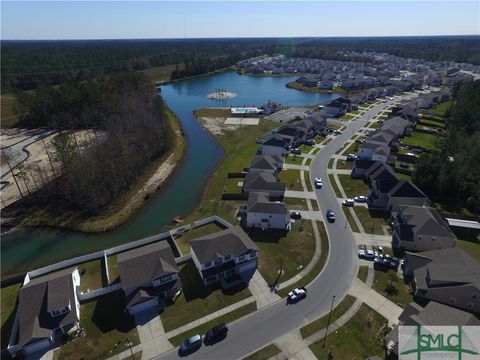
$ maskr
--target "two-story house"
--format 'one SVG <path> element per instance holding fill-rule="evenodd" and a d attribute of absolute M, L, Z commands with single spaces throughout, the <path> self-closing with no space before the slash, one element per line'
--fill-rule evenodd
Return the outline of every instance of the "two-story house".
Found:
<path fill-rule="evenodd" d="M 480 262 L 476 260 L 459 248 L 455 247 L 416 253 L 406 252 L 404 271 L 404 275 L 407 279 L 411 279 L 414 289 L 414 295 L 416 296 L 435 301 L 467 311 L 476 313 L 480 313 Z"/>
<path fill-rule="evenodd" d="M 285 184 L 277 181 L 276 177 L 272 174 L 267 172 L 249 172 L 245 177 L 243 185 L 243 193 L 258 192 L 263 192 L 268 193 L 270 198 L 283 198 L 286 188 Z"/>
<path fill-rule="evenodd" d="M 284 160 L 283 156 L 275 155 L 255 155 L 251 162 L 250 166 L 248 171 L 254 173 L 263 172 L 267 172 L 275 175 L 283 168 L 283 164 Z"/>
<path fill-rule="evenodd" d="M 191 253 L 192 259 L 205 285 L 220 283 L 223 288 L 227 288 L 235 285 L 239 283 L 248 283 L 248 282 L 258 266 L 258 261 L 259 249 L 244 231 L 241 227 L 237 226 L 200 237 L 190 241 Z"/>
<path fill-rule="evenodd" d="M 273 155 L 284 156 L 288 151 L 288 149 L 290 145 L 290 141 L 284 138 L 272 137 L 261 144 L 260 150 L 261 154 L 266 155 Z"/>
<path fill-rule="evenodd" d="M 392 246 L 398 248 L 402 248 L 409 251 L 426 251 L 451 247 L 455 246 L 457 238 L 450 228 L 446 220 L 441 217 L 435 209 L 427 207 L 409 206 L 400 206 L 394 219 L 392 239 Z"/>
<path fill-rule="evenodd" d="M 404 205 L 423 206 L 429 204 L 429 199 L 417 186 L 407 181 L 396 179 L 391 179 L 387 180 L 377 180 L 372 182 L 367 201 L 368 206 L 370 210 L 386 212 L 397 211 L 400 206 Z"/>
<path fill-rule="evenodd" d="M 48 349 L 65 334 L 69 333 L 79 328 L 80 314 L 80 305 L 77 294 L 80 286 L 80 276 L 78 268 L 69 268 L 32 279 L 27 276 L 23 286 L 19 289 L 18 306 L 19 323 L 18 344 L 9 349 L 12 353 L 20 351 L 27 355 Z"/>
<path fill-rule="evenodd" d="M 371 168 L 378 166 L 378 164 L 382 163 L 383 162 L 372 160 L 360 159 L 356 159 L 354 162 L 351 173 L 351 177 L 355 179 L 364 179 L 365 177 L 366 172 Z"/>
<path fill-rule="evenodd" d="M 181 287 L 181 283 L 178 275 L 178 271 L 174 256 L 171 248 L 167 241 L 160 241 L 155 243 L 147 245 L 124 252 L 117 255 L 118 267 L 122 286 L 126 299 L 126 307 L 130 314 L 134 314 L 155 306 L 164 306 L 163 300 L 173 296 Z"/>
<path fill-rule="evenodd" d="M 269 197 L 267 193 L 259 192 L 250 192 L 248 198 L 248 203 L 246 209 L 246 226 L 249 227 L 259 228 L 263 230 L 273 229 L 284 230 L 289 230 L 290 226 L 290 222 L 289 213 L 285 203 L 276 201 L 269 201 Z"/>
<path fill-rule="evenodd" d="M 385 144 L 379 144 L 367 142 L 363 144 L 358 153 L 358 159 L 386 162 L 389 160 L 390 152 L 390 147 Z"/>

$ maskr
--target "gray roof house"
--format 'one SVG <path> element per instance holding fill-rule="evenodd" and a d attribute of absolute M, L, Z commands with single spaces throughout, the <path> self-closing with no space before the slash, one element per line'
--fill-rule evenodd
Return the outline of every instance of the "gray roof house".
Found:
<path fill-rule="evenodd" d="M 264 192 L 269 194 L 269 197 L 283 197 L 286 187 L 285 183 L 278 182 L 276 178 L 273 174 L 266 172 L 262 172 L 258 173 L 247 173 L 243 185 L 243 190 L 245 193 L 256 192 Z"/>
<path fill-rule="evenodd" d="M 124 252 L 117 255 L 118 266 L 122 288 L 126 297 L 126 307 L 130 314 L 134 314 L 149 308 L 160 305 L 164 307 L 163 299 L 171 297 L 180 289 L 181 285 L 178 275 L 178 271 L 173 252 L 167 241 L 160 241 L 155 243 L 147 245 Z"/>
<path fill-rule="evenodd" d="M 417 253 L 406 252 L 404 271 L 404 276 L 411 279 L 414 287 L 414 295 L 448 305 L 471 312 L 480 313 L 480 262 L 473 258 L 464 251 L 456 247 L 448 248 Z"/>
<path fill-rule="evenodd" d="M 399 206 L 406 205 L 423 206 L 429 204 L 429 199 L 418 187 L 411 183 L 403 180 L 393 179 L 388 180 L 377 180 L 372 182 L 367 201 L 370 210 L 386 212 L 397 211 Z"/>
<path fill-rule="evenodd" d="M 215 284 L 219 282 L 224 289 L 235 285 L 239 283 L 248 283 L 258 265 L 258 257 L 259 249 L 240 226 L 236 226 L 194 239 L 189 242 L 191 249 L 192 258 L 205 285 Z"/>
<path fill-rule="evenodd" d="M 401 117 L 395 116 L 384 121 L 381 128 L 384 131 L 389 132 L 395 136 L 397 140 L 405 135 L 410 133 L 413 124 L 409 121 Z"/>
<path fill-rule="evenodd" d="M 18 305 L 19 325 L 18 344 L 15 351 L 23 351 L 26 355 L 47 349 L 52 346 L 59 337 L 78 328 L 80 319 L 80 305 L 77 294 L 80 284 L 80 277 L 78 268 L 69 268 L 52 273 L 29 280 L 19 291 Z"/>
<path fill-rule="evenodd" d="M 246 209 L 246 226 L 249 227 L 259 228 L 263 230 L 272 229 L 285 230 L 289 230 L 290 226 L 289 212 L 284 202 L 275 202 L 269 201 L 269 197 L 267 193 L 259 192 L 250 192 Z"/>
<path fill-rule="evenodd" d="M 351 177 L 357 179 L 364 178 L 366 173 L 369 169 L 377 164 L 382 163 L 379 161 L 371 160 L 359 159 L 355 159 L 354 163 L 352 168 Z"/>
<path fill-rule="evenodd" d="M 261 154 L 266 155 L 277 155 L 282 156 L 286 154 L 287 150 L 287 149 L 290 145 L 290 140 L 286 140 L 285 138 L 276 137 L 274 136 L 262 143 L 260 150 Z"/>
<path fill-rule="evenodd" d="M 249 169 L 249 172 L 268 172 L 274 174 L 278 173 L 283 167 L 284 160 L 283 156 L 277 155 L 255 155 L 251 162 Z"/>
<path fill-rule="evenodd" d="M 390 148 L 387 144 L 382 144 L 366 142 L 362 146 L 359 151 L 358 156 L 359 159 L 368 160 L 387 162 L 389 158 L 390 154 Z"/>
<path fill-rule="evenodd" d="M 381 162 L 377 162 L 366 170 L 365 173 L 364 178 L 371 183 L 378 180 L 398 180 L 397 176 L 391 166 L 385 163 Z"/>
<path fill-rule="evenodd" d="M 370 136 L 366 142 L 372 144 L 385 145 L 390 147 L 394 145 L 397 139 L 397 137 L 389 131 L 380 130 L 370 135 Z"/>
<path fill-rule="evenodd" d="M 392 238 L 392 246 L 410 251 L 425 251 L 451 247 L 455 246 L 457 238 L 450 228 L 446 220 L 441 217 L 435 209 L 427 207 L 411 206 L 400 206 L 394 218 L 394 222 Z"/>

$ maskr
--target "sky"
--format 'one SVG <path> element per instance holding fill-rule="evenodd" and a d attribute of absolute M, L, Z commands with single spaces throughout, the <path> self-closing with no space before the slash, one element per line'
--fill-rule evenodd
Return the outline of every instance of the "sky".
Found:
<path fill-rule="evenodd" d="M 146 1 L 2 1 L 1 6 L 1 40 L 48 39 L 127 39 L 152 38 L 269 37 L 388 36 L 433 35 L 480 35 L 480 1 L 415 1 L 411 0 L 395 1 L 388 0 L 378 1 L 277 1 Z"/>

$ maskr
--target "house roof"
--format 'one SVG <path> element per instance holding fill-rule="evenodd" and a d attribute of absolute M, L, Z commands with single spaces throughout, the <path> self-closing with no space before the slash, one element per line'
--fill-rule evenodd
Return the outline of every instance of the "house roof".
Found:
<path fill-rule="evenodd" d="M 375 141 L 376 142 L 380 142 L 387 145 L 391 143 L 395 138 L 395 136 L 391 133 L 386 131 L 380 130 L 371 135 L 367 141 L 368 142 L 366 143 Z"/>
<path fill-rule="evenodd" d="M 177 289 L 181 287 L 181 280 L 176 278 L 176 281 L 170 281 L 159 286 L 155 287 L 142 287 L 137 289 L 130 294 L 126 299 L 126 307 L 128 308 L 138 304 L 149 300 L 160 295 L 165 291 L 169 290 L 173 288 L 177 288 Z"/>
<path fill-rule="evenodd" d="M 237 256 L 254 251 L 258 251 L 258 248 L 241 227 L 237 226 L 200 237 L 189 242 L 191 247 L 197 258 L 202 264 L 206 262 L 211 261 L 219 257 L 223 257 L 227 255 Z"/>
<path fill-rule="evenodd" d="M 405 326 L 421 325 L 434 326 L 449 326 L 456 325 L 471 326 L 480 325 L 480 319 L 476 316 L 474 314 L 439 303 L 435 301 L 431 301 L 423 308 L 416 303 L 409 304 L 400 317 L 404 319 L 403 321 Z"/>
<path fill-rule="evenodd" d="M 255 155 L 251 162 L 250 167 L 250 168 L 275 171 L 278 169 L 280 161 L 278 156 L 264 155 Z"/>
<path fill-rule="evenodd" d="M 271 146 L 285 148 L 285 147 L 287 144 L 287 143 L 284 138 L 273 137 L 263 142 L 262 146 L 263 145 L 266 145 Z"/>
<path fill-rule="evenodd" d="M 76 304 L 75 299 L 75 290 L 72 275 L 75 268 L 69 268 L 42 276 L 33 279 L 19 290 L 18 308 L 19 318 L 19 346 L 24 346 L 35 341 L 51 337 L 53 331 L 59 327 L 69 325 L 79 321 L 75 308 Z M 53 310 L 59 310 L 69 305 L 71 307 L 71 311 L 55 317 L 49 313 Z"/>
<path fill-rule="evenodd" d="M 399 197 L 420 198 L 424 197 L 422 198 L 428 199 L 428 197 L 415 185 L 409 182 L 404 180 L 400 180 L 389 192 L 390 197 Z"/>
<path fill-rule="evenodd" d="M 167 241 L 160 241 L 155 243 L 140 247 L 117 255 L 117 259 L 121 282 L 124 290 L 144 285 L 151 282 L 156 279 L 178 271 L 174 256 L 171 248 Z"/>
<path fill-rule="evenodd" d="M 278 182 L 276 178 L 270 173 L 260 172 L 262 173 L 248 173 L 244 180 L 244 190 L 248 191 L 252 190 L 267 191 L 265 192 L 272 191 L 285 191 L 286 185 L 283 183 Z"/>
<path fill-rule="evenodd" d="M 294 137 L 296 136 L 298 131 L 296 128 L 287 126 L 280 129 L 275 132 L 278 135 Z"/>
<path fill-rule="evenodd" d="M 270 202 L 268 199 L 268 194 L 261 192 L 250 192 L 249 194 L 247 208 L 247 212 L 263 213 L 268 214 L 280 214 L 284 215 L 288 214 L 288 210 L 284 202 Z"/>
<path fill-rule="evenodd" d="M 397 176 L 395 174 L 394 170 L 388 165 L 382 162 L 379 162 L 380 164 L 376 166 L 372 166 L 366 171 L 365 175 L 372 181 L 381 179 L 384 180 L 398 180 Z"/>
<path fill-rule="evenodd" d="M 376 154 L 388 156 L 390 153 L 390 149 L 387 145 L 383 144 L 377 144 L 371 143 L 367 141 L 367 142 L 363 144 L 361 148 L 371 149 Z"/>
<path fill-rule="evenodd" d="M 356 159 L 354 163 L 354 168 L 359 169 L 368 169 L 367 172 L 372 167 L 382 163 L 381 161 L 372 160 L 360 159 Z"/>

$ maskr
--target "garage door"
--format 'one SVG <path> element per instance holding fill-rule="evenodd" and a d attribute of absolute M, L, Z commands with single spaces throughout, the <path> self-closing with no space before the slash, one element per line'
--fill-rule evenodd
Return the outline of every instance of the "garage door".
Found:
<path fill-rule="evenodd" d="M 129 308 L 129 313 L 131 314 L 135 314 L 137 313 L 158 305 L 158 298 L 154 298 L 147 301 L 141 303 Z"/>
<path fill-rule="evenodd" d="M 23 351 L 27 354 L 31 354 L 49 347 L 51 344 L 51 343 L 48 338 L 34 343 L 25 347 Z"/>

